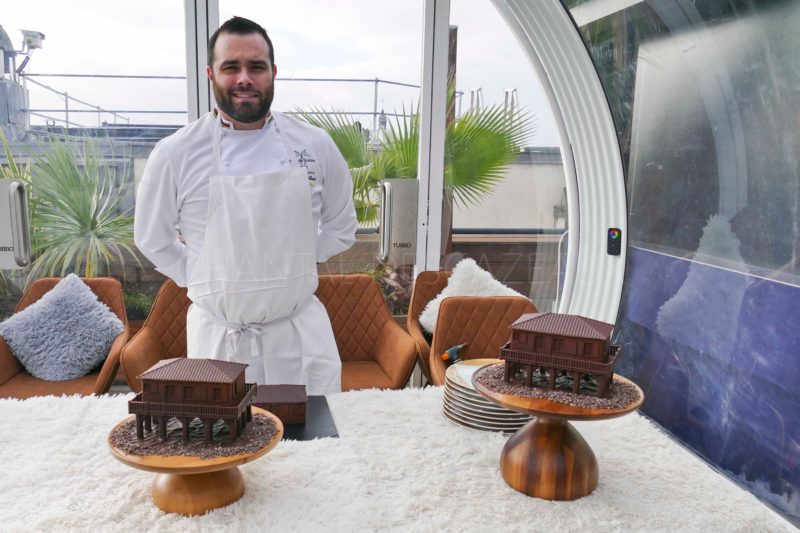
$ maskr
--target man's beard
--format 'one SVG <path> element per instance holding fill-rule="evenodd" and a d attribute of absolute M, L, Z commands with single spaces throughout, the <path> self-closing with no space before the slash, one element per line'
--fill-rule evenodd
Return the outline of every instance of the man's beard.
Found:
<path fill-rule="evenodd" d="M 233 96 L 225 91 L 214 82 L 212 82 L 212 87 L 217 104 L 222 112 L 235 121 L 242 123 L 252 123 L 257 122 L 265 117 L 269 112 L 274 96 L 274 85 L 270 85 L 265 94 L 259 98 L 257 105 L 249 103 L 241 103 L 238 108 L 233 105 Z M 245 90 L 261 95 L 261 93 L 252 88 L 244 89 L 238 88 L 235 90 Z M 233 88 L 230 92 L 234 92 Z"/>

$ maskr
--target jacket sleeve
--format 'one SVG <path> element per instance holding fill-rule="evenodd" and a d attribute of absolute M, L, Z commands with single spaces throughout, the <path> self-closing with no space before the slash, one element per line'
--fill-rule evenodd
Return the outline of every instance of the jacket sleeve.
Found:
<path fill-rule="evenodd" d="M 179 208 L 176 176 L 166 148 L 160 143 L 155 147 L 148 160 L 137 190 L 134 226 L 134 237 L 137 248 L 147 259 L 151 261 L 159 272 L 171 278 L 180 286 L 186 286 L 186 246 L 178 239 L 178 230 Z"/>
<path fill-rule="evenodd" d="M 325 262 L 333 256 L 350 248 L 355 242 L 355 236 L 358 225 L 355 209 L 353 203 L 353 184 L 351 175 L 346 162 L 332 140 L 327 136 L 325 158 L 322 166 L 324 180 L 322 204 L 316 249 L 318 262 Z"/>

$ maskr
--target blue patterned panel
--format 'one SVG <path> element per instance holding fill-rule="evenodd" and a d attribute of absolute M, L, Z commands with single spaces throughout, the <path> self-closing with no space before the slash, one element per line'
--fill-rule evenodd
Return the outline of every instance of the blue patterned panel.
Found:
<path fill-rule="evenodd" d="M 624 359 L 616 370 L 639 383 L 647 397 L 642 411 L 749 490 L 800 524 L 800 317 L 800 288 L 794 286 L 632 247 L 629 254 L 628 276 L 616 338 L 624 347 Z"/>

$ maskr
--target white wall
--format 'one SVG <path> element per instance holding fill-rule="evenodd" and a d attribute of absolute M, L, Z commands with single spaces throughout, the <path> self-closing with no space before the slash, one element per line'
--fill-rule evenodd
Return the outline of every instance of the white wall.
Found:
<path fill-rule="evenodd" d="M 545 228 L 566 227 L 563 217 L 555 223 L 553 213 L 553 207 L 561 204 L 565 185 L 562 164 L 526 163 L 513 164 L 507 174 L 492 193 L 476 206 L 454 206 L 453 228 Z"/>

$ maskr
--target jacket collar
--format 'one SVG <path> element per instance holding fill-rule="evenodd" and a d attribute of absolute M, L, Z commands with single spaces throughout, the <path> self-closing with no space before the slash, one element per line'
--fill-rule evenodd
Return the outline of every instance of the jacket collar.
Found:
<path fill-rule="evenodd" d="M 227 120 L 222 116 L 220 114 L 219 109 L 215 107 L 212 111 L 213 116 L 215 120 L 219 117 L 223 128 L 235 130 L 234 124 Z M 265 123 L 262 127 L 262 129 L 266 128 L 274 120 L 274 116 L 270 111 L 266 119 Z"/>

